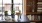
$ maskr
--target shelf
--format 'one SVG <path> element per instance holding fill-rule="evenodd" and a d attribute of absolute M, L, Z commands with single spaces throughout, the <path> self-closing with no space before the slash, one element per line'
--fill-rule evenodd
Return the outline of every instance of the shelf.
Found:
<path fill-rule="evenodd" d="M 42 13 L 34 12 L 27 12 L 26 15 L 33 14 L 33 15 L 37 15 L 38 13 L 38 15 Z"/>
<path fill-rule="evenodd" d="M 42 0 L 38 0 L 38 2 L 42 2 Z"/>
<path fill-rule="evenodd" d="M 34 21 L 29 21 L 32 22 L 42 22 L 42 20 L 32 20 Z"/>

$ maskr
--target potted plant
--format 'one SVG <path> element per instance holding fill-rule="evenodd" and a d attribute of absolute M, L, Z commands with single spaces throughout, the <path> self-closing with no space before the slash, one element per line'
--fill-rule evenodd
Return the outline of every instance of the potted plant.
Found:
<path fill-rule="evenodd" d="M 14 21 L 14 18 L 15 14 L 14 16 L 15 12 L 16 11 L 11 10 L 13 11 L 11 11 L 12 21 Z"/>
<path fill-rule="evenodd" d="M 5 11 L 5 16 L 9 15 L 8 14 L 8 11 Z"/>
<path fill-rule="evenodd" d="M 13 16 L 15 13 L 15 11 L 12 11 Z"/>

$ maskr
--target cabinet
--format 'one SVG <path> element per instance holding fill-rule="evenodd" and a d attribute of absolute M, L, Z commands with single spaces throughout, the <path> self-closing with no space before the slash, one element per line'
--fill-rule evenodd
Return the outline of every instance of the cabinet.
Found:
<path fill-rule="evenodd" d="M 36 22 L 37 23 L 39 22 L 40 23 L 40 21 L 42 22 L 42 19 L 41 18 L 42 16 L 41 15 L 42 15 L 42 12 L 38 12 L 38 10 L 41 10 L 42 11 L 42 0 L 26 0 L 26 15 L 34 15 L 34 20 L 30 22 Z M 36 19 L 38 16 L 40 16 L 40 20 L 38 20 Z M 35 19 L 36 19 L 36 20 Z"/>
<path fill-rule="evenodd" d="M 26 0 L 26 12 L 28 15 L 28 12 L 37 12 L 37 0 Z"/>

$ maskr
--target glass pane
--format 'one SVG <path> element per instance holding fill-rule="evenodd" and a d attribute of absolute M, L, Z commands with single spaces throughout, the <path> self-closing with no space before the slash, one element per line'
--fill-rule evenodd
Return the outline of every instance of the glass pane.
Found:
<path fill-rule="evenodd" d="M 0 7 L 0 12 L 2 12 L 2 7 Z"/>
<path fill-rule="evenodd" d="M 3 0 L 3 10 L 2 11 L 4 11 L 3 14 L 4 15 L 3 17 L 3 19 L 7 19 L 6 21 L 9 20 L 7 18 L 9 18 L 10 19 L 10 16 L 9 15 L 11 15 L 11 5 L 10 5 L 11 4 L 11 0 Z M 7 17 L 6 16 L 5 14 L 7 13 Z M 7 11 L 7 12 L 6 12 Z M 6 13 L 5 12 L 6 12 Z M 5 17 L 4 17 L 5 16 Z"/>
<path fill-rule="evenodd" d="M 0 22 L 2 20 L 2 16 L 0 16 Z"/>
<path fill-rule="evenodd" d="M 11 5 L 4 5 L 4 11 L 8 11 L 8 15 L 11 15 Z"/>
<path fill-rule="evenodd" d="M 0 5 L 1 8 L 3 6 L 1 5 Z"/>
<path fill-rule="evenodd" d="M 10 18 L 12 21 L 12 17 L 10 16 L 7 17 Z"/>
<path fill-rule="evenodd" d="M 6 22 L 8 20 L 11 21 L 12 20 L 10 16 L 11 15 L 11 5 L 8 5 L 9 3 L 8 4 L 5 4 L 3 6 L 4 7 L 3 9 L 4 9 L 4 15 L 5 16 L 4 19 L 6 19 Z M 6 14 L 5 12 L 7 11 L 7 16 L 5 15 Z M 10 19 L 10 20 L 9 20 Z"/>
<path fill-rule="evenodd" d="M 21 3 L 22 5 L 22 0 L 15 0 L 12 2 L 17 3 Z"/>
<path fill-rule="evenodd" d="M 0 4 L 2 4 L 2 0 L 0 0 Z"/>
<path fill-rule="evenodd" d="M 4 16 L 5 13 L 3 12 L 8 11 L 8 15 L 12 15 L 11 14 L 11 5 L 9 5 L 7 4 L 11 4 L 11 0 L 3 0 L 3 7 L 2 4 L 2 0 L 0 0 L 0 21 L 6 20 L 5 19 L 5 14 Z M 11 18 L 10 16 L 8 17 Z"/>
<path fill-rule="evenodd" d="M 5 4 L 10 3 L 11 5 L 11 0 L 3 0 L 3 4 Z"/>
<path fill-rule="evenodd" d="M 0 5 L 0 14 L 2 14 L 2 5 Z"/>
<path fill-rule="evenodd" d="M 10 16 L 9 16 L 5 18 L 9 21 L 8 22 L 12 21 L 12 17 Z"/>
<path fill-rule="evenodd" d="M 6 16 L 5 18 L 6 22 L 12 22 L 12 17 L 10 16 Z"/>
<path fill-rule="evenodd" d="M 2 8 L 2 0 L 0 2 L 0 21 L 4 20 L 3 19 L 3 18 L 2 15 L 3 17 Z"/>
<path fill-rule="evenodd" d="M 19 9 L 21 12 L 22 14 L 22 5 L 14 5 L 14 8 L 19 7 Z"/>

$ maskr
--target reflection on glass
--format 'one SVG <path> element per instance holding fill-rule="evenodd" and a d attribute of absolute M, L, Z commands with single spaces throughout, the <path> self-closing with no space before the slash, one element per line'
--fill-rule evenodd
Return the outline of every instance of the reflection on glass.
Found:
<path fill-rule="evenodd" d="M 0 21 L 4 20 L 3 19 L 3 18 L 2 15 L 3 17 L 2 13 L 3 15 L 2 10 L 2 0 L 0 0 Z"/>
<path fill-rule="evenodd" d="M 7 11 L 7 13 L 4 13 L 8 15 L 6 17 L 5 15 L 5 20 L 8 21 L 12 21 L 11 14 L 11 5 L 8 4 L 10 3 L 5 3 L 4 6 L 4 11 Z"/>
<path fill-rule="evenodd" d="M 8 11 L 8 15 L 11 15 L 11 5 L 8 5 L 8 4 L 11 4 L 11 0 L 0 0 L 0 21 L 2 21 L 5 20 L 5 15 L 4 15 L 5 13 L 3 12 Z M 2 3 L 4 4 L 2 5 Z M 3 20 L 1 20 L 2 18 Z M 3 2 L 2 2 L 3 1 Z M 7 5 L 6 5 L 7 4 Z"/>
<path fill-rule="evenodd" d="M 2 20 L 2 16 L 0 16 L 0 22 Z"/>
<path fill-rule="evenodd" d="M 8 15 L 11 15 L 11 5 L 5 4 L 4 8 L 6 12 L 7 11 L 8 11 Z"/>
<path fill-rule="evenodd" d="M 0 5 L 0 12 L 2 12 L 2 5 Z"/>
<path fill-rule="evenodd" d="M 14 5 L 14 7 L 17 11 L 16 7 L 18 6 L 20 11 L 21 11 L 22 14 L 22 5 Z"/>
<path fill-rule="evenodd" d="M 18 14 L 19 16 L 19 12 L 20 10 L 22 14 L 22 0 L 15 0 L 13 1 L 14 3 L 14 7 L 12 8 L 15 8 L 15 15 L 16 13 L 15 17 L 15 21 L 18 22 L 19 18 Z"/>
<path fill-rule="evenodd" d="M 2 14 L 3 16 L 3 20 L 5 17 L 5 13 L 3 12 L 8 11 L 8 15 L 12 15 L 11 14 L 11 7 L 12 1 L 10 0 L 3 0 L 3 1 L 2 3 L 2 0 L 0 0 L 0 15 Z M 14 0 L 13 3 L 14 1 L 13 9 L 14 11 L 17 6 L 18 6 L 20 11 L 21 11 L 22 14 L 22 0 Z M 0 21 L 2 18 L 0 17 Z M 18 12 L 17 10 L 16 13 Z M 1 4 L 3 3 L 3 5 Z M 10 16 L 8 16 L 8 17 L 9 17 Z"/>
<path fill-rule="evenodd" d="M 22 3 L 22 0 L 14 0 L 14 3 Z"/>
<path fill-rule="evenodd" d="M 11 0 L 3 0 L 3 4 L 7 3 L 11 4 Z"/>
<path fill-rule="evenodd" d="M 0 0 L 0 6 L 2 4 L 2 0 Z"/>

